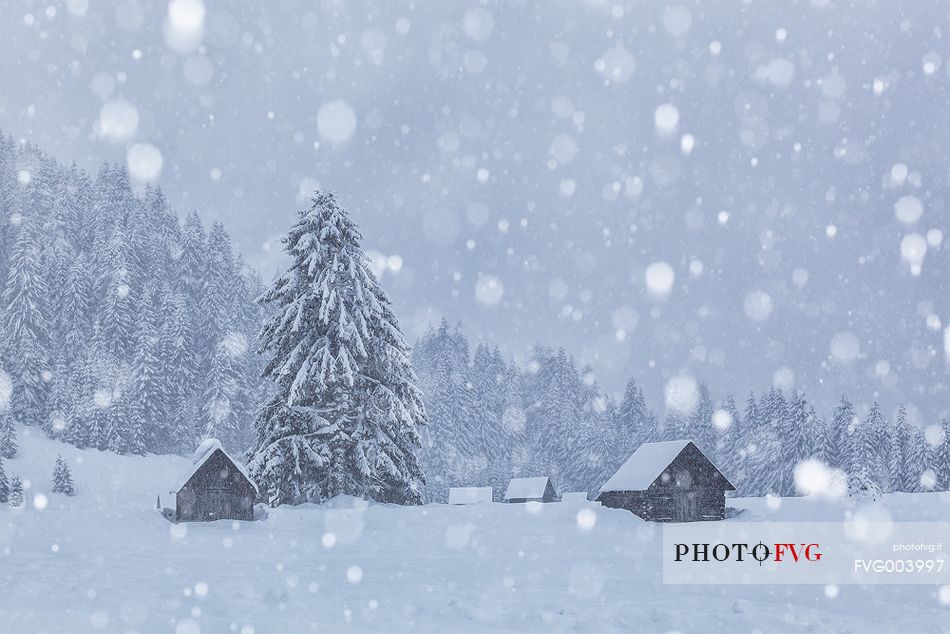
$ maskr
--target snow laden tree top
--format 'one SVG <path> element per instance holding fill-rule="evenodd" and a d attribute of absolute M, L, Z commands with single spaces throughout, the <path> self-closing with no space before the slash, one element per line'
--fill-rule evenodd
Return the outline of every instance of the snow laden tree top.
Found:
<path fill-rule="evenodd" d="M 277 384 L 271 399 L 264 405 L 256 421 L 257 440 L 250 454 L 250 471 L 269 504 L 320 502 L 341 493 L 409 505 L 420 502 L 423 477 L 415 454 L 420 445 L 418 429 L 427 419 L 409 357 L 409 350 L 384 292 L 372 273 L 360 243 L 362 235 L 331 193 L 315 192 L 309 209 L 299 213 L 299 218 L 283 241 L 292 266 L 261 297 L 262 303 L 273 308 L 274 314 L 261 328 L 261 353 L 270 356 L 263 374 Z"/>

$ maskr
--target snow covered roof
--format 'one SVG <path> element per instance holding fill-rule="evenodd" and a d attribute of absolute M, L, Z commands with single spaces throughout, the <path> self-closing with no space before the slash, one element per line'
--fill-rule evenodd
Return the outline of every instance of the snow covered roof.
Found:
<path fill-rule="evenodd" d="M 196 449 L 195 453 L 193 454 L 192 463 L 196 464 L 204 459 L 215 449 L 223 449 L 222 443 L 216 438 L 207 438 L 200 443 Z"/>
<path fill-rule="evenodd" d="M 561 501 L 564 503 L 573 503 L 588 502 L 588 492 L 565 492 L 561 494 Z"/>
<path fill-rule="evenodd" d="M 642 491 L 648 488 L 692 441 L 686 439 L 642 444 L 605 484 L 600 488 L 600 492 L 615 491 Z"/>
<path fill-rule="evenodd" d="M 203 441 L 197 448 L 192 460 L 193 466 L 189 473 L 181 480 L 173 492 L 179 492 L 194 475 L 210 458 L 216 451 L 220 451 L 235 467 L 253 487 L 255 492 L 259 492 L 256 484 L 247 471 L 244 465 L 236 460 L 225 451 L 220 441 L 214 438 L 210 438 Z"/>
<path fill-rule="evenodd" d="M 453 487 L 449 489 L 448 504 L 460 504 L 489 503 L 493 501 L 493 491 L 491 487 Z"/>
<path fill-rule="evenodd" d="M 549 477 L 541 476 L 542 477 L 519 478 L 515 478 L 511 480 L 506 490 L 505 499 L 520 499 L 543 498 L 545 489 L 549 481 Z"/>

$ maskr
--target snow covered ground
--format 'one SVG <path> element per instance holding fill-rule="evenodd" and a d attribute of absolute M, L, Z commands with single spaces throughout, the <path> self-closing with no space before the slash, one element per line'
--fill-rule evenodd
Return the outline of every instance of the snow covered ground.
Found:
<path fill-rule="evenodd" d="M 196 633 L 221 632 L 559 632 L 779 631 L 950 632 L 950 606 L 940 602 L 936 586 L 841 586 L 833 599 L 823 586 L 662 586 L 659 549 L 661 529 L 624 511 L 604 509 L 595 504 L 429 506 L 412 508 L 372 505 L 346 500 L 335 506 L 276 508 L 264 522 L 171 525 L 154 510 L 156 493 L 168 504 L 168 491 L 191 466 L 188 459 L 170 456 L 128 457 L 74 448 L 46 439 L 35 429 L 20 429 L 21 457 L 5 462 L 7 475 L 20 474 L 31 481 L 26 509 L 0 509 L 0 630 L 11 632 L 115 631 Z M 730 500 L 730 506 L 745 509 L 736 520 L 840 520 L 846 511 L 842 502 L 786 499 L 774 510 L 764 499 Z M 950 520 L 950 495 L 933 493 L 888 495 L 884 503 L 895 520 Z M 56 453 L 62 453 L 72 470 L 78 496 L 70 498 L 48 492 Z"/>

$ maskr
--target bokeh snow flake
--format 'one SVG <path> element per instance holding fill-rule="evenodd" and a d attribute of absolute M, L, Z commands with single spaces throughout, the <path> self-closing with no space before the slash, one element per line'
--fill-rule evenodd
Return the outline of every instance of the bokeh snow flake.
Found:
<path fill-rule="evenodd" d="M 171 0 L 168 4 L 167 18 L 164 24 L 163 32 L 166 45 L 177 52 L 186 53 L 196 50 L 203 40 L 205 29 L 206 8 L 202 0 Z"/>
<path fill-rule="evenodd" d="M 924 438 L 932 450 L 933 449 L 940 447 L 946 440 L 944 431 L 941 425 L 937 424 L 931 424 L 924 428 Z"/>
<path fill-rule="evenodd" d="M 925 75 L 932 75 L 938 71 L 941 65 L 942 60 L 939 54 L 934 51 L 930 51 L 922 57 L 921 66 Z"/>
<path fill-rule="evenodd" d="M 636 60 L 632 53 L 621 45 L 607 49 L 595 62 L 594 67 L 597 72 L 609 82 L 616 83 L 623 83 L 627 81 L 635 74 L 636 68 Z"/>
<path fill-rule="evenodd" d="M 805 286 L 809 279 L 809 273 L 807 269 L 802 267 L 798 267 L 793 271 L 792 275 L 792 279 L 795 285 L 800 288 Z"/>
<path fill-rule="evenodd" d="M 792 84 L 795 74 L 795 66 L 788 58 L 779 56 L 771 59 L 768 63 L 759 65 L 755 71 L 755 76 L 757 80 L 767 83 L 774 87 L 783 88 L 787 88 Z"/>
<path fill-rule="evenodd" d="M 363 576 L 363 571 L 361 567 L 357 565 L 352 565 L 347 568 L 346 573 L 346 578 L 348 582 L 354 584 L 358 583 L 362 580 Z"/>
<path fill-rule="evenodd" d="M 138 129 L 139 119 L 138 111 L 135 105 L 124 99 L 118 98 L 109 100 L 102 106 L 97 123 L 97 130 L 100 136 L 113 141 L 124 141 L 133 137 Z"/>
<path fill-rule="evenodd" d="M 161 174 L 164 160 L 161 151 L 151 143 L 143 142 L 131 145 L 127 152 L 127 160 L 129 175 L 136 181 L 142 184 L 155 182 Z"/>
<path fill-rule="evenodd" d="M 639 313 L 630 306 L 625 305 L 617 308 L 611 313 L 611 324 L 614 330 L 615 338 L 619 341 L 624 341 L 637 326 L 639 322 Z"/>
<path fill-rule="evenodd" d="M 695 137 L 691 134 L 687 133 L 682 135 L 680 145 L 681 149 L 681 153 L 685 156 L 691 155 L 695 146 Z"/>
<path fill-rule="evenodd" d="M 679 124 L 680 116 L 678 108 L 674 105 L 670 103 L 665 103 L 657 107 L 654 113 L 654 123 L 657 134 L 661 136 L 669 136 L 675 133 Z"/>
<path fill-rule="evenodd" d="M 321 104 L 317 114 L 317 124 L 318 132 L 323 139 L 335 145 L 342 145 L 348 142 L 354 134 L 357 124 L 357 119 L 355 111 L 350 104 L 342 99 L 335 99 Z"/>
<path fill-rule="evenodd" d="M 69 12 L 78 17 L 84 16 L 88 10 L 89 6 L 89 0 L 67 0 L 66 4 Z"/>
<path fill-rule="evenodd" d="M 675 273 L 672 267 L 667 263 L 663 261 L 658 261 L 650 264 L 645 271 L 645 282 L 648 292 L 653 296 L 661 299 L 666 297 L 670 294 L 675 280 Z"/>
<path fill-rule="evenodd" d="M 90 614 L 89 621 L 92 626 L 98 629 L 106 628 L 109 624 L 110 618 L 107 612 L 103 610 L 96 610 Z M 177 630 L 175 634 L 178 634 Z"/>
<path fill-rule="evenodd" d="M 491 275 L 485 275 L 479 277 L 475 285 L 475 295 L 478 302 L 487 306 L 491 306 L 500 302 L 504 294 L 504 286 L 502 282 L 498 277 Z"/>
<path fill-rule="evenodd" d="M 226 354 L 231 358 L 236 359 L 241 357 L 246 354 L 249 348 L 246 336 L 242 333 L 237 331 L 229 331 L 220 342 Z"/>
<path fill-rule="evenodd" d="M 788 394 L 790 394 L 795 385 L 796 378 L 793 370 L 786 366 L 782 366 L 775 371 L 772 378 L 772 386 Z"/>
<path fill-rule="evenodd" d="M 398 273 L 402 270 L 403 264 L 403 259 L 400 255 L 396 254 L 390 254 L 386 259 L 386 265 L 387 269 L 393 273 Z"/>
<path fill-rule="evenodd" d="M 893 531 L 893 519 L 889 510 L 883 504 L 867 503 L 858 507 L 844 523 L 844 531 L 846 538 L 856 542 L 879 544 L 886 542 Z"/>
<path fill-rule="evenodd" d="M 364 54 L 373 64 L 377 66 L 381 65 L 385 57 L 387 41 L 386 35 L 380 29 L 372 28 L 363 32 L 360 38 L 360 42 L 361 48 Z"/>
<path fill-rule="evenodd" d="M 111 406 L 113 398 L 113 394 L 112 390 L 101 388 L 94 391 L 94 402 L 97 408 L 101 409 L 105 409 Z"/>
<path fill-rule="evenodd" d="M 839 363 L 848 364 L 854 361 L 860 353 L 861 346 L 860 339 L 849 331 L 842 331 L 835 334 L 832 338 L 830 344 L 830 352 L 833 360 Z"/>
<path fill-rule="evenodd" d="M 728 430 L 733 425 L 733 416 L 729 411 L 720 408 L 714 411 L 711 418 L 712 423 L 715 429 L 721 432 Z"/>
<path fill-rule="evenodd" d="M 902 261 L 908 264 L 912 275 L 919 276 L 922 270 L 922 264 L 927 251 L 927 240 L 917 232 L 905 235 L 900 242 L 900 252 Z"/>
<path fill-rule="evenodd" d="M 67 421 L 63 413 L 58 410 L 54 410 L 50 415 L 50 422 L 51 426 L 54 431 L 61 432 L 65 429 Z"/>
<path fill-rule="evenodd" d="M 664 399 L 666 408 L 681 413 L 689 413 L 695 408 L 699 398 L 699 392 L 696 380 L 692 375 L 686 374 L 679 374 L 670 378 L 665 385 L 664 394 Z"/>
<path fill-rule="evenodd" d="M 577 141 L 573 136 L 561 133 L 555 136 L 550 145 L 549 152 L 554 159 L 559 163 L 563 165 L 572 162 L 577 154 L 578 148 Z"/>
<path fill-rule="evenodd" d="M 686 7 L 681 5 L 665 6 L 662 18 L 663 26 L 666 32 L 672 36 L 677 37 L 685 35 L 691 27 L 692 23 L 692 12 Z"/>
<path fill-rule="evenodd" d="M 913 195 L 904 195 L 895 202 L 894 207 L 895 215 L 900 222 L 910 225 L 916 223 L 922 215 L 924 210 L 923 205 L 919 198 Z"/>
<path fill-rule="evenodd" d="M 773 309 L 773 304 L 771 296 L 763 290 L 753 290 L 746 294 L 744 301 L 744 310 L 747 317 L 756 321 L 764 321 L 769 317 Z"/>
<path fill-rule="evenodd" d="M 928 230 L 926 237 L 928 245 L 935 248 L 941 246 L 943 239 L 943 230 L 936 228 Z"/>
<path fill-rule="evenodd" d="M 819 459 L 807 459 L 795 465 L 793 475 L 796 489 L 800 494 L 808 496 L 839 498 L 847 494 L 847 476 L 843 471 L 831 467 Z"/>
<path fill-rule="evenodd" d="M 316 191 L 320 189 L 321 186 L 320 181 L 312 177 L 305 177 L 299 181 L 296 197 L 297 202 L 305 202 L 309 201 Z"/>
<path fill-rule="evenodd" d="M 468 10 L 464 15 L 462 21 L 463 32 L 471 39 L 477 41 L 483 41 L 490 37 L 494 28 L 494 16 L 489 10 L 483 7 L 478 7 Z"/>
<path fill-rule="evenodd" d="M 889 173 L 891 186 L 896 187 L 903 186 L 908 177 L 909 169 L 905 163 L 899 162 L 892 165 Z"/>
<path fill-rule="evenodd" d="M 589 531 L 593 529 L 597 520 L 597 513 L 592 509 L 588 508 L 584 508 L 579 510 L 576 517 L 577 526 L 582 531 Z"/>

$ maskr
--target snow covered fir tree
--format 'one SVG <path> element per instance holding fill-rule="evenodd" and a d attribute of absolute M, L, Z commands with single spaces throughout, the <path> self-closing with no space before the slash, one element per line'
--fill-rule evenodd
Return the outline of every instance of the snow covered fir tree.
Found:
<path fill-rule="evenodd" d="M 9 500 L 10 490 L 10 483 L 4 469 L 2 458 L 0 458 L 0 503 L 6 504 Z"/>
<path fill-rule="evenodd" d="M 195 212 L 179 222 L 159 189 L 146 186 L 137 192 L 124 168 L 104 164 L 93 179 L 75 166 L 64 167 L 35 147 L 3 136 L 0 145 L 0 206 L 10 221 L 0 225 L 0 359 L 0 457 L 18 457 L 17 425 L 29 425 L 70 444 L 124 453 L 189 453 L 200 439 L 214 436 L 236 452 L 247 449 L 271 503 L 322 500 L 339 492 L 405 503 L 445 500 L 449 485 L 486 484 L 501 492 L 511 476 L 549 474 L 562 489 L 594 490 L 643 442 L 689 436 L 723 466 L 743 495 L 796 495 L 795 467 L 811 459 L 874 484 L 884 492 L 950 489 L 950 420 L 915 420 L 902 405 L 890 411 L 872 401 L 843 399 L 827 417 L 802 393 L 772 389 L 738 399 L 727 393 L 719 399 L 699 383 L 689 404 L 652 411 L 635 376 L 619 394 L 601 389 L 593 367 L 580 367 L 566 350 L 537 344 L 519 364 L 483 342 L 473 347 L 459 326 L 437 325 L 408 346 L 376 276 L 371 271 L 354 223 L 331 195 L 320 192 L 292 230 L 285 248 L 294 265 L 268 289 L 237 253 L 221 222 L 206 229 Z"/>
<path fill-rule="evenodd" d="M 361 235 L 348 213 L 329 192 L 319 191 L 314 193 L 309 209 L 303 210 L 283 241 L 291 265 L 261 297 L 273 314 L 261 330 L 261 350 L 268 358 L 264 374 L 274 382 L 273 392 L 256 419 L 257 438 L 250 455 L 249 467 L 267 503 L 321 502 L 341 493 L 408 505 L 421 501 L 423 476 L 415 453 L 420 444 L 418 431 L 426 422 L 425 409 L 409 357 L 409 351 L 384 291 L 370 270 L 369 261 L 360 245 Z"/>
<path fill-rule="evenodd" d="M 180 224 L 159 189 L 148 187 L 136 194 L 125 168 L 104 164 L 94 179 L 75 166 L 64 167 L 32 146 L 0 135 L 0 207 L 7 222 L 0 224 L 0 327 L 3 335 L 0 383 L 10 385 L 9 406 L 0 410 L 0 455 L 11 458 L 17 453 L 16 424 L 39 426 L 49 435 L 75 445 L 129 453 L 190 451 L 201 436 L 214 435 L 242 448 L 249 445 L 254 408 L 261 397 L 260 363 L 252 352 L 261 315 L 254 299 L 263 287 L 259 279 L 234 252 L 232 243 L 222 224 L 215 222 L 208 233 L 194 212 Z"/>
<path fill-rule="evenodd" d="M 443 323 L 424 334 L 412 352 L 425 397 L 430 422 L 423 431 L 422 463 L 427 476 L 426 497 L 432 501 L 444 500 L 449 486 L 490 485 L 500 491 L 512 476 L 551 475 L 562 490 L 596 490 L 641 443 L 690 437 L 712 459 L 725 470 L 742 495 L 800 495 L 807 492 L 796 483 L 796 467 L 814 459 L 842 476 L 857 475 L 888 493 L 950 489 L 950 418 L 924 427 L 912 423 L 901 405 L 890 418 L 873 401 L 862 418 L 846 397 L 827 419 L 821 417 L 803 392 L 784 393 L 774 387 L 759 396 L 749 392 L 743 413 L 729 393 L 716 402 L 705 385 L 696 385 L 687 404 L 674 403 L 663 420 L 649 409 L 641 387 L 631 378 L 619 402 L 599 388 L 591 370 L 579 370 L 565 351 L 536 346 L 527 363 L 520 365 L 479 344 L 474 352 L 461 328 Z"/>
<path fill-rule="evenodd" d="M 10 506 L 15 508 L 22 507 L 24 503 L 24 488 L 22 480 L 19 475 L 15 475 L 11 478 L 8 499 L 8 503 Z"/>
<path fill-rule="evenodd" d="M 51 490 L 55 493 L 61 493 L 70 496 L 75 494 L 71 473 L 68 466 L 60 454 L 58 454 L 52 476 Z"/>

